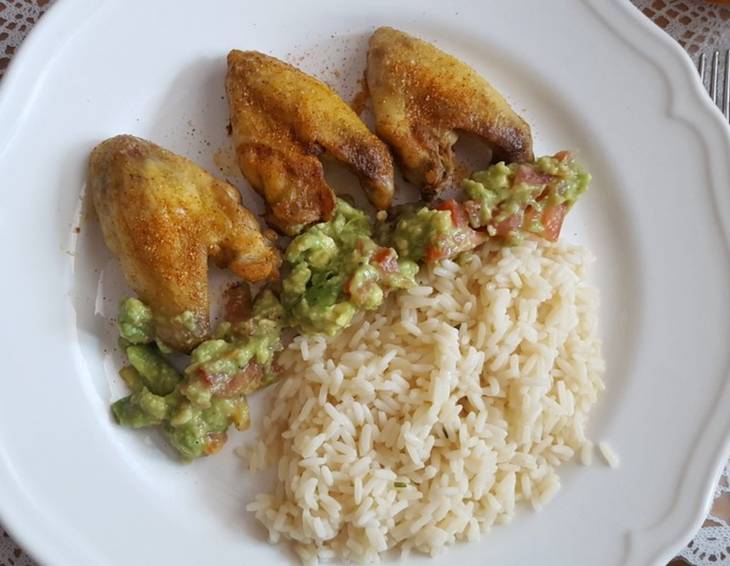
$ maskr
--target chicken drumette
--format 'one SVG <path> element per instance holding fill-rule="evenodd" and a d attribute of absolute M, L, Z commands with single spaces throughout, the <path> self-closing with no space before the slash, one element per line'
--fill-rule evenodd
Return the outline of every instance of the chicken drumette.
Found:
<path fill-rule="evenodd" d="M 357 175 L 371 202 L 380 209 L 389 208 L 393 193 L 393 168 L 392 159 L 386 145 L 369 130 L 350 107 L 327 85 L 284 62 L 258 52 L 232 50 L 228 56 L 228 72 L 226 83 L 235 148 L 241 170 L 253 187 L 264 196 L 268 210 L 267 220 L 286 234 L 295 234 L 309 223 L 330 219 L 335 203 L 335 196 L 325 180 L 323 168 L 317 156 L 325 152 L 346 164 Z"/>
<path fill-rule="evenodd" d="M 395 151 L 403 167 L 406 178 L 421 187 L 425 197 L 431 198 L 448 185 L 454 168 L 452 148 L 460 130 L 480 136 L 490 145 L 496 158 L 508 161 L 533 161 L 532 142 L 529 125 L 513 111 L 503 97 L 484 79 L 470 67 L 428 43 L 392 28 L 381 27 L 370 37 L 366 77 L 378 133 Z"/>
<path fill-rule="evenodd" d="M 209 314 L 207 264 L 209 256 L 218 265 L 251 282 L 276 277 L 281 260 L 279 253 L 269 240 L 263 236 L 254 215 L 242 206 L 239 192 L 232 186 L 215 178 L 190 160 L 172 153 L 150 142 L 129 135 L 120 135 L 102 142 L 91 153 L 88 174 L 88 185 L 107 245 L 118 257 L 128 284 L 153 311 L 156 338 L 176 350 L 188 351 L 205 338 L 209 331 Z"/>

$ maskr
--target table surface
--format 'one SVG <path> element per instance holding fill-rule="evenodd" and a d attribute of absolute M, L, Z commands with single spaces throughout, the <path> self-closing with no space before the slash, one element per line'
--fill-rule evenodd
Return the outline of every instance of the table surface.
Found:
<path fill-rule="evenodd" d="M 630 0 L 647 16 L 679 42 L 694 58 L 712 48 L 730 49 L 730 5 L 723 6 L 700 0 Z M 715 503 L 703 527 L 672 564 L 690 563 L 696 566 L 715 565 L 730 565 L 730 484 L 728 478 L 730 461 L 717 487 Z M 0 80 L 18 46 L 37 21 L 55 0 L 0 0 Z M 18 547 L 0 526 L 0 566 L 32 566 L 36 563 Z"/>

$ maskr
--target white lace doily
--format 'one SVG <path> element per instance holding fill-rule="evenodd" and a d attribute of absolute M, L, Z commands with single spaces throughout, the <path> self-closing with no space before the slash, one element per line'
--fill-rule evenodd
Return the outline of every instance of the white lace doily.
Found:
<path fill-rule="evenodd" d="M 730 49 L 730 5 L 722 6 L 709 3 L 704 0 L 631 0 L 635 5 L 682 44 L 691 55 L 711 48 Z M 713 566 L 730 565 L 730 527 L 728 523 L 730 516 L 730 467 L 727 467 L 716 489 L 716 503 L 705 524 L 679 556 L 694 566 Z M 0 0 L 0 78 L 18 46 L 35 22 L 54 0 Z M 35 562 L 23 553 L 0 526 L 0 566 L 34 566 Z"/>
<path fill-rule="evenodd" d="M 17 47 L 30 30 L 33 25 L 44 12 L 53 0 L 0 0 L 0 77 L 1 77 Z"/>
<path fill-rule="evenodd" d="M 693 56 L 700 51 L 711 47 L 730 48 L 730 4 L 711 3 L 706 0 L 633 0 L 631 1 L 656 23 L 676 39 Z"/>
<path fill-rule="evenodd" d="M 703 526 L 692 541 L 683 549 L 680 555 L 691 564 L 695 566 L 716 566 L 722 564 L 730 564 L 730 526 L 727 520 L 728 512 L 725 508 L 730 509 L 730 463 L 725 469 L 715 491 L 715 509 L 723 505 L 725 512 L 725 518 L 718 516 L 720 511 L 710 512 Z"/>

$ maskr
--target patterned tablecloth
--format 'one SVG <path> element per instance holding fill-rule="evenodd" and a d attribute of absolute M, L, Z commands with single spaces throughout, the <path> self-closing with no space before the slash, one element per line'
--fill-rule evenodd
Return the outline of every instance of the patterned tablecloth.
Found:
<path fill-rule="evenodd" d="M 632 0 L 645 14 L 677 40 L 694 57 L 707 48 L 730 49 L 730 5 L 722 6 L 699 0 Z M 697 566 L 712 566 L 730 565 L 730 498 L 729 463 L 716 489 L 714 506 L 704 525 L 674 563 L 681 564 L 685 561 Z M 0 0 L 0 79 L 17 48 L 34 24 L 55 0 Z M 0 526 L 0 566 L 31 566 L 35 564 L 13 541 Z"/>

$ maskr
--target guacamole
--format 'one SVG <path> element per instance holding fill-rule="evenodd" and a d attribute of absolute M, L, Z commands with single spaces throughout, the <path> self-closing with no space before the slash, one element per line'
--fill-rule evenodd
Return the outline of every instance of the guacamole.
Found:
<path fill-rule="evenodd" d="M 329 221 L 316 224 L 294 239 L 287 248 L 285 256 L 292 270 L 282 283 L 281 303 L 289 315 L 291 324 L 304 332 L 321 332 L 332 336 L 347 326 L 359 310 L 374 310 L 381 304 L 389 290 L 407 288 L 414 285 L 418 266 L 413 260 L 400 258 L 394 249 L 377 244 L 372 236 L 372 226 L 365 213 L 338 199 L 334 217 Z"/>
<path fill-rule="evenodd" d="M 222 323 L 213 339 L 204 341 L 192 352 L 190 364 L 181 375 L 167 362 L 159 349 L 154 344 L 131 344 L 126 336 L 137 334 L 128 332 L 122 341 L 130 365 L 120 370 L 120 375 L 133 393 L 112 405 L 112 411 L 119 424 L 133 428 L 161 426 L 170 444 L 187 460 L 214 453 L 225 443 L 227 430 L 232 425 L 241 430 L 246 428 L 249 422 L 246 395 L 273 382 L 277 377 L 273 362 L 275 353 L 281 349 L 280 336 L 284 318 L 283 308 L 270 290 L 260 294 L 253 306 L 252 319 Z M 130 308 L 128 299 L 121 308 Z"/>
<path fill-rule="evenodd" d="M 541 157 L 532 163 L 513 163 L 508 165 L 500 162 L 474 174 L 462 184 L 468 199 L 462 205 L 472 229 L 485 229 L 490 236 L 503 238 L 509 242 L 519 242 L 524 232 L 532 233 L 552 241 L 557 240 L 565 216 L 579 196 L 587 190 L 591 177 L 575 160 L 570 152 L 563 151 L 551 156 Z"/>
<path fill-rule="evenodd" d="M 486 237 L 469 226 L 466 217 L 456 201 L 450 200 L 438 204 L 433 208 L 408 205 L 401 207 L 395 213 L 395 220 L 381 232 L 381 237 L 391 245 L 402 258 L 415 262 L 425 261 L 429 263 L 453 257 L 462 252 L 472 249 L 485 241 Z"/>
<path fill-rule="evenodd" d="M 273 359 L 276 352 L 281 349 L 280 338 L 284 316 L 283 309 L 272 292 L 267 290 L 263 292 L 254 305 L 253 318 L 233 324 L 227 323 L 214 339 L 203 342 L 192 352 L 190 365 L 185 369 L 186 380 L 180 387 L 181 392 L 191 401 L 203 408 L 208 408 L 215 396 L 229 398 L 248 394 L 275 381 L 277 376 L 273 368 Z"/>

